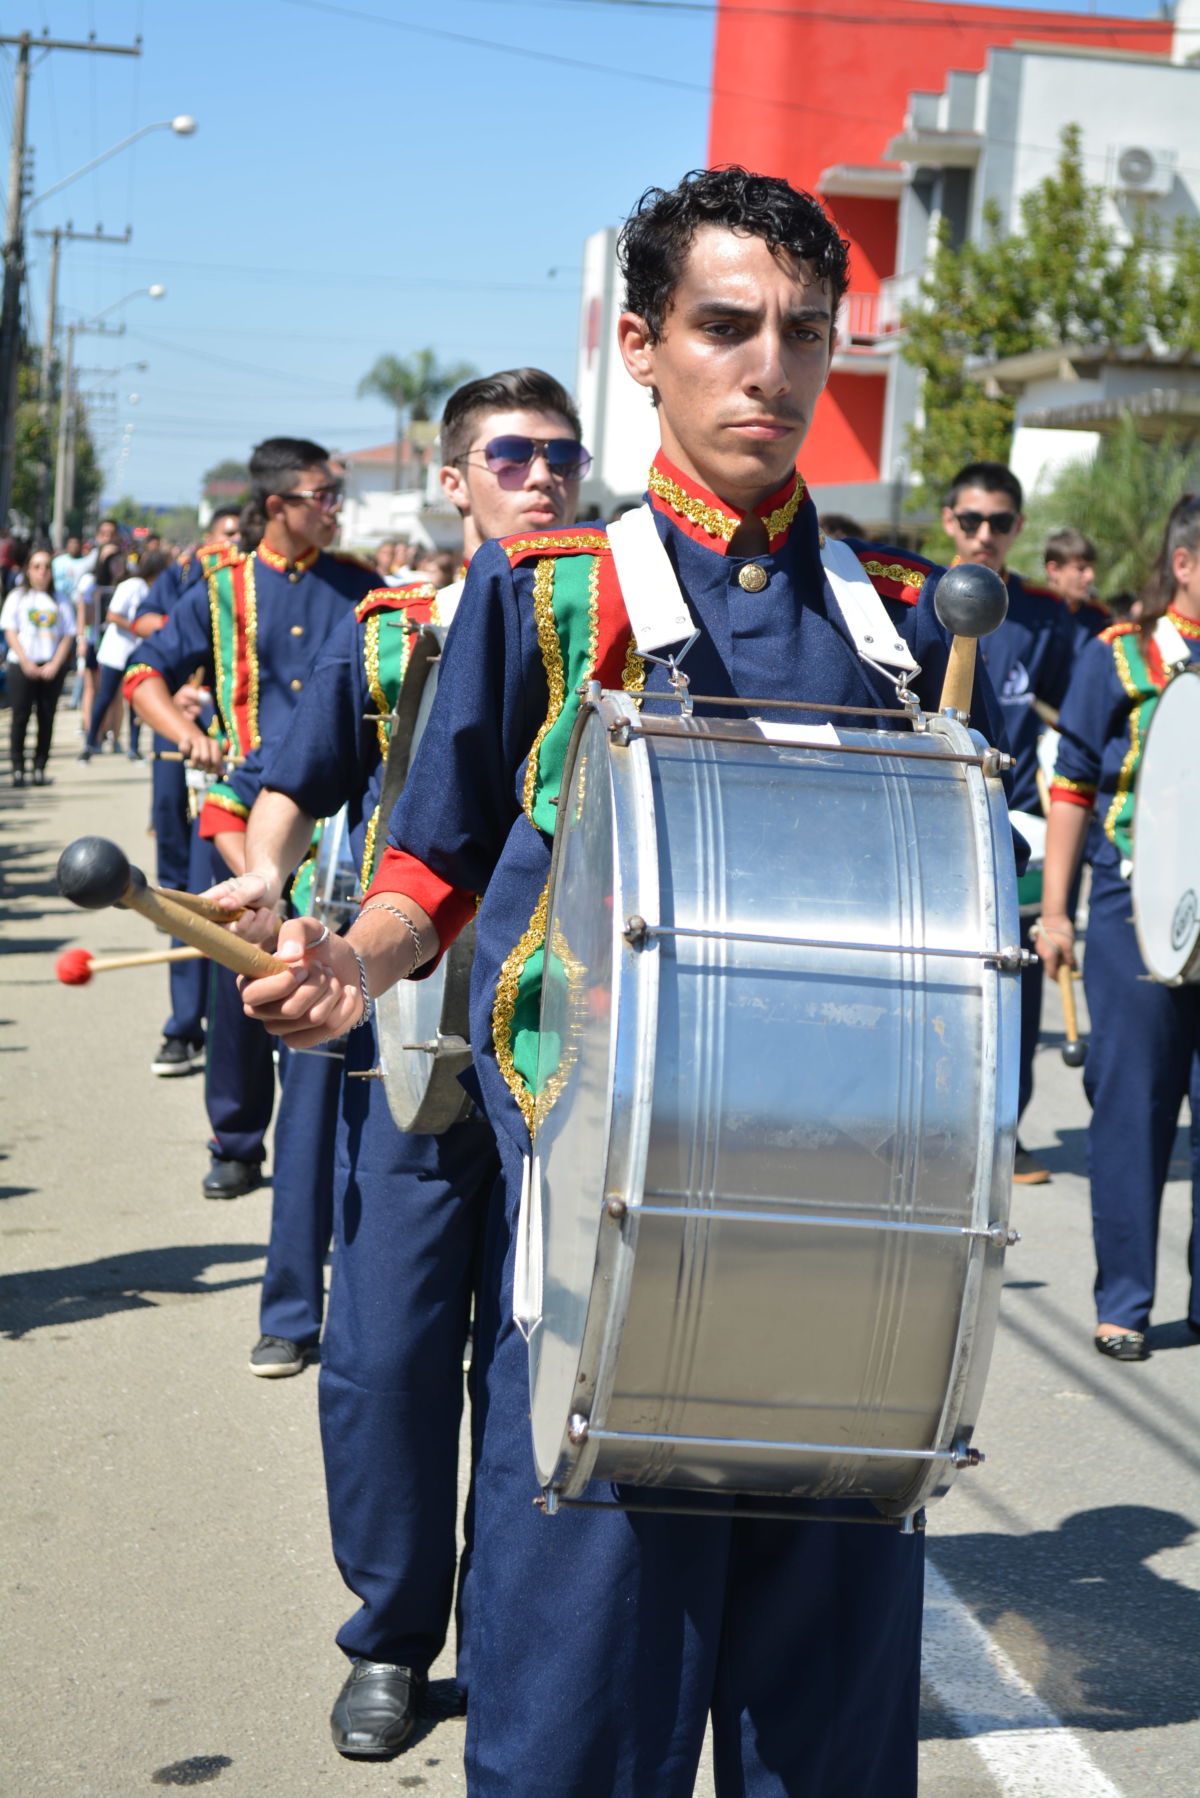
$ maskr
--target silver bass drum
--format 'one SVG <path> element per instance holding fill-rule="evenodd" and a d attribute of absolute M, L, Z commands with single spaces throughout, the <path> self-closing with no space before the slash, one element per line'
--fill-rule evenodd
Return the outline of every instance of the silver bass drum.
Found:
<path fill-rule="evenodd" d="M 1133 831 L 1132 899 L 1136 934 L 1146 967 L 1155 980 L 1171 985 L 1200 982 L 1200 672 L 1200 668 L 1183 669 L 1166 686 L 1151 716 L 1136 780 Z"/>
<path fill-rule="evenodd" d="M 658 714 L 610 693 L 584 707 L 567 761 L 551 875 L 531 1203 L 541 1227 L 541 1321 L 530 1334 L 534 1459 L 550 1505 L 579 1496 L 589 1480 L 745 1494 L 867 1498 L 892 1518 L 906 1518 L 979 1456 L 970 1446 L 993 1340 L 1001 1289 L 1016 1119 L 1020 962 L 1013 848 L 996 758 L 958 723 L 933 717 L 922 732 L 889 733 Z"/>
<path fill-rule="evenodd" d="M 374 1019 L 380 1066 L 389 1109 L 399 1130 L 420 1134 L 440 1134 L 467 1116 L 472 1103 L 456 1077 L 472 1063 L 469 1041 L 469 989 L 475 934 L 473 922 L 460 934 L 432 975 L 421 981 L 400 981 L 377 1000 Z M 444 627 L 426 624 L 415 638 L 399 696 L 390 741 L 385 787 L 391 782 L 393 758 L 398 758 L 395 790 L 399 793 L 427 722 L 437 685 L 437 670 L 446 634 Z M 380 830 L 386 830 L 387 820 L 381 819 Z"/>

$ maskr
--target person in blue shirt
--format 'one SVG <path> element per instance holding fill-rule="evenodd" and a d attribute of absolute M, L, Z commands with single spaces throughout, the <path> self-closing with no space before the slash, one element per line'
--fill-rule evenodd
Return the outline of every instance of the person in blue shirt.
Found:
<path fill-rule="evenodd" d="M 469 918 L 477 924 L 470 1024 L 476 1088 L 496 1133 L 503 1173 L 492 1202 L 476 1350 L 487 1403 L 478 1473 L 469 1631 L 468 1793 L 494 1798 L 690 1798 L 709 1717 L 721 1798 L 911 1798 L 915 1790 L 923 1550 L 920 1536 L 821 1522 L 757 1520 L 735 1499 L 729 1516 L 631 1515 L 609 1506 L 546 1518 L 535 1511 L 526 1346 L 512 1315 L 516 1216 L 533 1106 L 531 1058 L 552 835 L 564 745 L 588 678 L 633 690 L 666 690 L 664 670 L 638 656 L 604 530 L 585 526 L 519 534 L 478 551 L 446 646 L 437 696 L 375 880 L 347 937 L 326 939 L 305 919 L 283 926 L 278 951 L 296 970 L 243 986 L 248 1011 L 295 1045 L 361 1026 L 372 994 L 430 967 Z M 818 204 L 777 179 L 726 169 L 693 173 L 671 192 L 650 189 L 622 233 L 626 304 L 618 335 L 626 370 L 655 403 L 663 444 L 648 477 L 653 520 L 700 633 L 686 664 L 695 693 L 887 708 L 895 703 L 893 683 L 857 655 L 824 575 L 815 510 L 795 462 L 831 366 L 838 303 L 847 283 L 846 246 Z M 949 647 L 932 605 L 940 573 L 919 559 L 867 543 L 852 547 L 919 665 L 922 702 L 936 708 Z M 993 741 L 999 725 L 979 675 L 972 715 Z"/>
<path fill-rule="evenodd" d="M 333 1274 L 321 1351 L 319 1401 L 332 1546 L 339 1568 L 361 1604 L 337 1638 L 353 1665 L 334 1706 L 330 1729 L 339 1752 L 355 1757 L 396 1753 L 410 1737 L 429 1670 L 449 1631 L 456 1563 L 457 1479 L 463 1355 L 486 1207 L 498 1170 L 492 1129 L 478 1109 L 439 1135 L 407 1135 L 396 1129 L 380 1084 L 356 1077 L 379 1059 L 372 1029 L 349 1037 L 335 1175 Z M 246 873 L 210 894 L 257 907 L 266 935 L 240 919 L 237 930 L 272 942 L 278 922 L 271 911 L 310 844 L 314 821 L 345 808 L 353 858 L 366 890 L 385 846 L 387 819 L 379 817 L 388 733 L 416 631 L 426 620 L 448 627 L 462 591 L 462 580 L 440 591 L 431 584 L 382 588 L 368 595 L 328 642 L 281 744 L 232 773 L 231 784 L 252 808 L 247 825 Z M 441 420 L 442 488 L 463 519 L 465 565 L 488 539 L 571 524 L 588 462 L 571 396 L 545 371 L 525 367 L 475 379 L 451 394 Z M 464 1696 L 470 1671 L 462 1631 L 457 1681 Z M 308 1231 L 317 1282 L 326 1249 Z M 278 1219 L 274 1220 L 263 1299 L 272 1281 Z"/>
<path fill-rule="evenodd" d="M 1171 510 L 1156 570 L 1141 600 L 1139 619 L 1114 622 L 1086 645 L 1079 658 L 1059 722 L 1061 736 L 1051 790 L 1038 951 L 1050 976 L 1075 962 L 1075 934 L 1068 897 L 1087 838 L 1093 871 L 1083 972 L 1091 1027 L 1083 1081 L 1093 1109 L 1087 1138 L 1095 1259 L 1096 1349 L 1110 1359 L 1140 1362 L 1151 1352 L 1146 1337 L 1155 1291 L 1159 1216 L 1182 1101 L 1191 1086 L 1193 1106 L 1200 1091 L 1200 984 L 1171 987 L 1149 978 L 1138 944 L 1129 876 L 1136 847 L 1137 777 L 1146 734 L 1161 692 L 1178 669 L 1200 662 L 1200 496 L 1184 495 Z M 1200 1142 L 1193 1115 L 1192 1215 L 1188 1325 L 1200 1335 Z"/>
<path fill-rule="evenodd" d="M 1066 609 L 1051 593 L 1030 584 L 1008 568 L 1007 558 L 1024 526 L 1022 485 L 1007 464 L 979 460 L 961 468 L 950 485 L 942 515 L 943 527 L 955 546 L 957 561 L 987 565 L 1004 578 L 1009 597 L 1008 614 L 999 628 L 980 642 L 979 651 L 998 697 L 1015 763 L 1011 801 L 1015 810 L 1039 821 L 1045 815 L 1039 780 L 1038 746 L 1048 715 L 1057 713 L 1067 689 L 1076 646 Z M 1032 1098 L 1034 1057 L 1040 1032 L 1043 978 L 1040 961 L 1035 961 L 1023 972 L 1021 987 L 1021 1038 L 1018 1121 Z M 1050 1174 L 1018 1140 L 1013 1177 L 1018 1184 L 1044 1184 Z M 1022 910 L 1022 946 L 1028 949 L 1036 902 Z"/>
<path fill-rule="evenodd" d="M 374 584 L 374 572 L 352 557 L 330 553 L 343 493 L 322 446 L 307 440 L 275 437 L 256 446 L 250 461 L 251 485 L 268 522 L 253 555 L 222 555 L 180 596 L 163 628 L 147 638 L 126 673 L 124 689 L 139 714 L 193 766 L 218 777 L 224 767 L 283 736 L 316 657 L 329 635 Z M 211 1165 L 201 1185 L 206 1198 L 227 1199 L 248 1192 L 260 1183 L 265 1136 L 274 1104 L 272 1046 L 264 1033 L 247 1023 L 229 971 L 213 966 L 211 973 L 206 1101 L 212 1132 Z M 299 1178 L 313 1158 L 304 1143 L 321 1116 L 336 1117 L 336 1085 L 327 1062 L 308 1057 L 294 1065 L 284 1108 L 304 1124 L 276 1130 L 276 1193 L 292 1178 L 286 1159 L 294 1151 Z M 212 842 L 206 886 L 240 865 L 245 807 L 227 785 L 216 779 L 207 792 L 200 818 L 200 834 Z M 172 693 L 193 680 L 197 670 L 212 693 L 218 719 L 210 732 L 176 703 Z M 303 1299 L 295 1294 L 277 1332 L 311 1354 L 320 1328 Z"/>
<path fill-rule="evenodd" d="M 1068 615 L 1076 653 L 1090 640 L 1113 622 L 1113 614 L 1096 599 L 1095 584 L 1096 548 L 1084 533 L 1065 525 L 1048 534 L 1043 549 L 1046 588 L 1063 604 Z"/>

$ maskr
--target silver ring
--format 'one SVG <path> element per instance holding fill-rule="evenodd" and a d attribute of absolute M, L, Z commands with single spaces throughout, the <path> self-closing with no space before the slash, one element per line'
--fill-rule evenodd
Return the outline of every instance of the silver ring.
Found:
<path fill-rule="evenodd" d="M 313 941 L 311 947 L 314 948 L 321 946 L 330 938 L 330 933 L 327 924 L 323 926 L 321 935 Z"/>

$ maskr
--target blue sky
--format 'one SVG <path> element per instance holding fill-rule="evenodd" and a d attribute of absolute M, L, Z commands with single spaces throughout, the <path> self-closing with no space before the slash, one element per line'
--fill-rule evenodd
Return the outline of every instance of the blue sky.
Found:
<path fill-rule="evenodd" d="M 356 399 L 357 383 L 378 354 L 433 346 L 441 357 L 490 369 L 533 361 L 572 382 L 582 241 L 595 228 L 618 221 L 647 184 L 672 181 L 704 158 L 714 21 L 702 12 L 583 0 L 462 0 L 439 7 L 403 0 L 12 0 L 4 27 L 125 45 L 144 37 L 140 59 L 53 51 L 34 69 L 29 124 L 36 194 L 144 124 L 189 112 L 200 122 L 194 138 L 155 131 L 36 210 L 32 224 L 134 232 L 129 246 L 67 245 L 62 252 L 60 318 L 87 318 L 134 289 L 162 282 L 168 297 L 129 303 L 124 337 L 81 337 L 79 360 L 91 368 L 145 360 L 149 370 L 84 382 L 119 394 L 110 441 L 133 420 L 132 450 L 119 488 L 149 504 L 194 501 L 204 469 L 271 433 L 307 434 L 344 451 L 388 440 L 392 414 L 381 402 Z M 1062 10 L 1154 17 L 1156 0 L 1067 3 Z M 45 244 L 30 241 L 35 330 L 45 320 Z M 0 60 L 0 129 L 7 143 L 12 103 L 13 51 Z"/>

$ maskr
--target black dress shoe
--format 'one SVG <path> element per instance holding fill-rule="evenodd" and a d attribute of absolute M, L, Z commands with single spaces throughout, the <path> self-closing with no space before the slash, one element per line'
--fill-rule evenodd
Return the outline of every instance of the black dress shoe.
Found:
<path fill-rule="evenodd" d="M 355 1663 L 340 1692 L 331 1713 L 331 1735 L 336 1749 L 345 1756 L 388 1758 L 398 1753 L 410 1736 L 416 1723 L 418 1699 L 426 1684 L 425 1678 L 407 1667 L 363 1659 Z"/>
<path fill-rule="evenodd" d="M 261 1183 L 262 1171 L 260 1162 L 247 1162 L 235 1159 L 221 1159 L 214 1156 L 209 1171 L 202 1183 L 202 1193 L 205 1198 L 221 1200 L 233 1199 L 255 1190 Z"/>
<path fill-rule="evenodd" d="M 1125 1331 L 1116 1335 L 1094 1336 L 1095 1349 L 1107 1358 L 1123 1362 L 1145 1361 L 1151 1354 L 1143 1332 Z"/>

